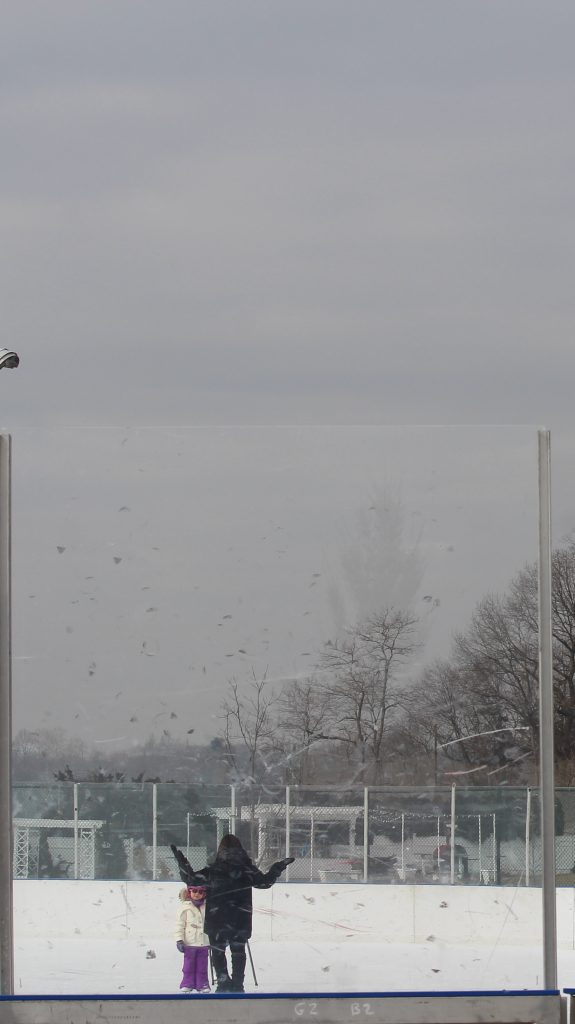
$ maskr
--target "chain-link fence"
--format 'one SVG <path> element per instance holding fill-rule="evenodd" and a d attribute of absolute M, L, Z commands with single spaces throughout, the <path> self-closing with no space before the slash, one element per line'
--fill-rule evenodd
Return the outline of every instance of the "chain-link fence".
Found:
<path fill-rule="evenodd" d="M 232 830 L 262 868 L 287 855 L 297 858 L 285 874 L 286 881 L 539 885 L 541 873 L 540 807 L 538 790 L 527 788 L 432 788 L 426 789 L 354 787 L 191 786 L 168 783 L 61 783 L 14 786 L 14 878 L 176 879 L 178 875 L 169 844 L 177 844 L 197 869 L 213 857 L 223 835 Z M 575 789 L 556 790 L 556 861 L 558 886 L 575 884 Z"/>

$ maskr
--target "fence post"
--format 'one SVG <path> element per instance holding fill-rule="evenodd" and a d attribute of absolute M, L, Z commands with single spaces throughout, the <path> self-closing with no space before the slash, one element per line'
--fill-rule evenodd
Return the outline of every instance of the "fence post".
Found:
<path fill-rule="evenodd" d="M 363 839 L 364 843 L 363 870 L 363 881 L 368 882 L 369 848 L 369 792 L 368 787 L 364 787 L 364 834 Z"/>
<path fill-rule="evenodd" d="M 152 799 L 152 814 L 153 818 L 152 827 L 153 844 L 152 855 L 152 877 L 155 882 L 157 875 L 157 784 L 153 782 Z"/>
<path fill-rule="evenodd" d="M 453 782 L 451 790 L 451 814 L 450 857 L 450 884 L 455 885 L 455 798 L 456 786 Z"/>
<path fill-rule="evenodd" d="M 478 814 L 478 860 L 479 882 L 481 884 L 483 883 L 482 866 L 482 818 L 481 814 Z"/>
<path fill-rule="evenodd" d="M 310 809 L 310 881 L 313 881 L 314 853 L 314 824 L 313 805 Z"/>
<path fill-rule="evenodd" d="M 231 833 L 235 835 L 236 827 L 236 789 L 235 785 L 231 785 L 230 790 L 230 823 Z"/>
<path fill-rule="evenodd" d="M 75 781 L 73 784 L 73 804 L 74 826 L 74 878 L 77 880 L 79 876 L 79 844 L 78 821 L 78 785 Z"/>
<path fill-rule="evenodd" d="M 526 798 L 526 813 L 525 836 L 525 885 L 526 887 L 530 885 L 530 829 L 531 807 L 531 787 L 527 787 Z"/>
<path fill-rule="evenodd" d="M 496 814 L 494 811 L 492 815 L 493 823 L 493 828 L 492 832 L 493 836 L 493 872 L 494 884 L 499 884 L 500 880 L 498 877 L 497 866 L 497 848 L 496 825 Z"/>
<path fill-rule="evenodd" d="M 186 814 L 186 858 L 189 862 L 190 837 L 190 815 L 189 810 Z"/>
<path fill-rule="evenodd" d="M 405 883 L 405 815 L 402 811 L 401 818 L 401 878 Z"/>
<path fill-rule="evenodd" d="M 264 823 L 261 815 L 258 819 L 258 842 L 257 863 L 260 864 L 266 852 L 267 840 L 267 832 L 264 838 Z"/>
<path fill-rule="evenodd" d="M 290 857 L 290 787 L 288 784 L 285 789 L 285 851 L 286 857 Z M 290 865 L 288 865 L 285 874 L 286 882 L 289 881 L 290 869 Z"/>

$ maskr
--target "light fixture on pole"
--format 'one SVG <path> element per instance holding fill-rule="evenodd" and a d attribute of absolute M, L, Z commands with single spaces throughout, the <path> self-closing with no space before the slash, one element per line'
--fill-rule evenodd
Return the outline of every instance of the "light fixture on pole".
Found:
<path fill-rule="evenodd" d="M 0 369 L 5 368 L 12 369 L 18 367 L 20 359 L 17 353 L 5 348 L 0 348 Z"/>
<path fill-rule="evenodd" d="M 12 859 L 13 844 L 12 807 L 12 692 L 11 669 L 12 662 L 11 639 L 11 438 L 9 434 L 0 434 L 0 995 L 12 995 L 14 986 Z M 14 369 L 19 365 L 19 358 L 16 352 L 0 348 L 0 368 Z"/>

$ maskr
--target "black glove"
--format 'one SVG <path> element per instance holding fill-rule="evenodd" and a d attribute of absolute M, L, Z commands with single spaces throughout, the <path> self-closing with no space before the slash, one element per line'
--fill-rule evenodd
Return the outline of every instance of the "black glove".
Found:
<path fill-rule="evenodd" d="M 295 857 L 289 857 L 277 862 L 272 865 L 272 870 L 279 875 L 286 869 L 286 867 L 295 861 Z"/>
<path fill-rule="evenodd" d="M 184 854 L 175 845 L 171 845 L 171 849 L 177 862 L 182 880 L 187 884 L 189 880 L 188 876 L 191 871 L 191 868 Z"/>
<path fill-rule="evenodd" d="M 192 870 L 184 855 L 175 845 L 171 844 L 170 847 L 179 867 L 181 880 L 187 885 L 190 883 Z"/>
<path fill-rule="evenodd" d="M 182 940 L 178 940 L 176 944 L 177 948 L 180 953 L 184 953 L 185 947 L 184 943 Z"/>

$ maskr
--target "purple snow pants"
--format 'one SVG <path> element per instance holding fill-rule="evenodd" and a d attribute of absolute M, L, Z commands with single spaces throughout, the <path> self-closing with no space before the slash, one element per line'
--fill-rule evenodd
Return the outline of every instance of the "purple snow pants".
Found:
<path fill-rule="evenodd" d="M 208 970 L 209 946 L 186 946 L 184 950 L 183 975 L 180 985 L 180 989 L 187 988 L 200 991 L 209 987 Z"/>

